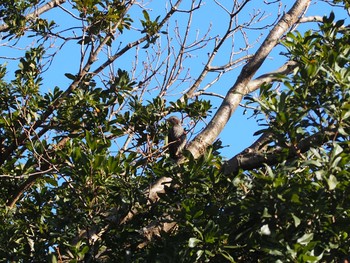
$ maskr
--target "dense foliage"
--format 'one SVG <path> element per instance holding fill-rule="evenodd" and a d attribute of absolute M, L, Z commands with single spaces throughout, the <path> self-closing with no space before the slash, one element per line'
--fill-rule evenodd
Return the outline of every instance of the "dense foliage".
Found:
<path fill-rule="evenodd" d="M 117 37 L 132 29 L 135 19 L 127 12 L 135 1 L 83 1 L 70 2 L 84 25 L 82 34 L 75 36 L 74 41 L 83 48 L 79 72 L 64 74 L 70 83 L 65 89 L 54 85 L 51 91 L 43 90 L 43 76 L 54 58 L 47 55 L 49 38 L 57 35 L 54 21 L 28 16 L 28 9 L 39 4 L 35 1 L 5 1 L 0 4 L 4 25 L 1 29 L 3 40 L 16 41 L 32 33 L 41 39 L 21 57 L 11 79 L 8 65 L 2 64 L 0 71 L 0 227 L 0 260 L 6 262 L 317 262 L 340 262 L 350 255 L 350 62 L 350 27 L 331 13 L 320 21 L 316 30 L 288 32 L 281 42 L 285 49 L 284 57 L 294 64 L 289 74 L 282 74 L 260 87 L 259 94 L 249 94 L 245 97 L 246 107 L 260 125 L 256 134 L 268 134 L 268 138 L 259 149 L 259 153 L 267 157 L 260 166 L 225 174 L 225 159 L 220 153 L 223 144 L 218 140 L 196 159 L 189 150 L 184 152 L 184 158 L 176 162 L 167 155 L 167 126 L 164 116 L 180 113 L 192 121 L 188 136 L 205 124 L 205 120 L 215 109 L 210 101 L 199 96 L 174 99 L 164 96 L 182 75 L 167 75 L 149 64 L 150 72 L 145 69 L 143 77 L 138 79 L 133 72 L 118 68 L 109 75 L 104 71 L 130 48 L 137 46 L 146 51 L 159 44 L 160 35 L 168 36 L 163 26 L 176 9 L 174 4 L 165 17 L 152 19 L 149 13 L 143 8 L 140 23 L 141 38 L 109 55 L 100 66 L 92 67 L 104 45 L 109 49 Z M 159 78 L 158 74 L 164 74 L 164 84 L 150 98 L 143 94 L 154 92 L 152 78 Z M 154 196 L 152 190 L 159 179 L 165 189 Z M 198 8 L 193 0 L 192 12 Z"/>

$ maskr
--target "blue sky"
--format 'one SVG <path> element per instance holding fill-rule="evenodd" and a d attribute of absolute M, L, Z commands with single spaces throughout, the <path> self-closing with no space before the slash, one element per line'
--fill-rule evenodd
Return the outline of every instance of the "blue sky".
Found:
<path fill-rule="evenodd" d="M 228 62 L 233 45 L 233 51 L 239 53 L 236 57 L 254 53 L 269 32 L 262 27 L 273 23 L 276 19 L 278 13 L 289 9 L 293 1 L 282 1 L 288 4 L 278 9 L 280 1 L 266 1 L 272 3 L 267 5 L 261 0 L 255 0 L 249 2 L 244 9 L 235 19 L 239 22 L 247 21 L 252 15 L 261 9 L 260 22 L 251 26 L 251 30 L 245 29 L 246 39 L 253 47 L 246 52 L 240 53 L 238 52 L 246 45 L 242 34 L 238 33 L 222 47 L 214 61 L 214 65 L 220 65 Z M 64 90 L 68 87 L 71 81 L 63 75 L 67 73 L 75 74 L 79 68 L 80 47 L 74 40 L 60 47 L 62 42 L 50 38 L 52 47 L 49 52 L 59 51 L 49 69 L 43 73 L 44 80 L 43 91 L 53 90 L 56 85 Z M 250 113 L 243 115 L 244 108 L 239 108 L 234 114 L 224 130 L 219 137 L 227 147 L 222 150 L 223 155 L 229 158 L 241 151 L 248 146 L 256 139 L 253 135 L 258 128 L 255 118 L 250 118 Z M 211 27 L 211 36 L 222 37 L 229 18 L 223 9 L 212 0 L 202 1 L 203 6 L 194 14 L 192 21 L 191 32 L 189 36 L 189 42 L 206 34 L 208 28 Z M 15 59 L 8 61 L 8 80 L 13 79 L 13 73 L 18 63 L 17 58 L 24 54 L 26 47 L 35 46 L 38 40 L 34 37 L 29 39 L 23 38 L 14 46 L 6 47 L 7 40 L 0 40 L 0 57 L 10 57 Z M 113 46 L 113 53 L 119 46 L 123 47 L 127 43 L 141 37 L 141 33 L 137 29 L 141 28 L 139 20 L 143 18 L 141 8 L 137 6 L 131 10 L 131 16 L 134 20 L 133 29 L 118 37 Z M 213 41 L 201 49 L 192 52 L 192 57 L 184 62 L 184 66 L 194 78 L 202 69 L 204 62 L 213 46 Z M 70 19 L 66 12 L 57 9 L 42 15 L 55 21 L 60 27 L 55 30 L 59 31 L 67 27 L 81 26 L 78 21 Z M 228 73 L 208 91 L 217 93 L 223 96 L 233 84 L 242 68 L 238 67 Z M 259 71 L 257 76 L 279 68 L 286 59 L 279 53 L 284 50 L 280 46 L 269 57 Z M 311 15 L 328 15 L 332 9 L 336 13 L 336 19 L 348 18 L 348 14 L 319 1 L 318 5 L 312 4 L 306 14 Z M 130 71 L 135 59 L 135 50 L 131 50 L 113 64 L 115 69 L 120 68 Z M 165 13 L 165 0 L 155 0 L 145 6 L 152 19 Z M 184 32 L 186 21 L 184 13 L 178 13 L 169 25 L 170 36 L 175 39 L 174 29 L 178 24 L 180 32 Z M 183 84 L 175 83 L 168 100 L 178 99 L 183 91 L 189 86 L 191 82 Z M 139 58 L 139 67 L 135 73 L 140 73 L 142 69 L 142 62 L 149 51 L 140 49 Z M 211 99 L 214 106 L 213 113 L 221 102 L 220 98 L 208 96 L 204 99 Z M 298 30 L 303 31 L 312 28 L 318 28 L 315 23 L 300 25 Z M 202 82 L 202 88 L 214 78 L 215 74 L 209 74 L 207 79 Z M 222 1 L 228 10 L 234 1 Z M 104 63 L 105 57 L 100 57 L 96 64 Z M 166 39 L 167 35 L 161 35 L 160 40 Z M 155 95 L 150 92 L 147 96 L 151 97 Z M 4 59 L 0 58 L 0 64 L 4 63 Z M 65 3 L 64 7 L 69 8 L 69 4 Z M 172 46 L 176 51 L 179 46 Z M 77 35 L 81 32 L 73 30 Z M 156 86 L 156 82 L 149 84 Z M 182 9 L 187 8 L 183 4 Z"/>

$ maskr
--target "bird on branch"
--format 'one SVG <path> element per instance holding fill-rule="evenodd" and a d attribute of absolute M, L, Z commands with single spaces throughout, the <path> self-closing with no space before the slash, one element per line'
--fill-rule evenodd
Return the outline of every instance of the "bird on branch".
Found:
<path fill-rule="evenodd" d="M 172 116 L 167 119 L 167 121 L 170 125 L 170 127 L 168 131 L 168 144 L 170 157 L 175 160 L 179 159 L 181 157 L 181 153 L 186 144 L 186 133 L 183 127 L 182 126 L 180 119 L 174 116 Z"/>

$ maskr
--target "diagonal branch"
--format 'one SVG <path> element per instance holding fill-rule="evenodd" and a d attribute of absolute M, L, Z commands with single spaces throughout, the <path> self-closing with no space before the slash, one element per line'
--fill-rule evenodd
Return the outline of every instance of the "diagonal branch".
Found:
<path fill-rule="evenodd" d="M 260 76 L 255 79 L 250 81 L 246 87 L 247 93 L 250 93 L 260 88 L 263 84 L 270 83 L 274 81 L 277 81 L 281 79 L 281 75 L 287 75 L 291 73 L 297 66 L 297 63 L 293 61 L 288 61 L 278 69 L 277 70 Z"/>
<path fill-rule="evenodd" d="M 299 16 L 308 5 L 309 1 L 303 0 L 305 1 L 298 1 L 296 5 L 287 13 L 270 33 L 269 36 L 273 37 L 274 41 L 266 39 L 262 46 L 257 52 L 250 62 L 243 68 L 240 78 L 229 92 L 222 104 L 218 112 L 224 112 L 223 115 L 229 114 L 229 117 L 233 112 L 226 112 L 231 109 L 234 110 L 238 105 L 245 94 L 259 88 L 261 84 L 277 79 L 277 74 L 290 73 L 296 65 L 292 62 L 288 62 L 280 68 L 274 72 L 262 75 L 253 81 L 249 81 L 253 76 L 256 71 L 273 47 L 277 44 L 279 39 L 287 30 L 290 26 L 298 20 Z M 220 115 L 217 113 L 204 131 L 200 134 L 189 144 L 188 148 L 195 157 L 197 157 L 204 152 L 205 148 L 213 142 L 216 137 L 220 132 L 228 120 L 228 119 L 224 121 L 222 128 L 219 123 L 216 127 L 216 119 L 220 119 Z M 156 183 L 151 186 L 147 192 L 147 196 L 151 202 L 155 202 L 159 199 L 157 193 L 163 193 L 165 185 L 171 183 L 172 179 L 167 177 L 161 177 Z M 135 214 L 131 212 L 123 219 L 123 223 L 128 222 Z M 244 90 L 244 92 L 236 93 L 235 88 Z M 205 134 L 209 134 L 208 137 L 210 137 L 210 133 L 212 133 L 211 138 L 206 138 L 205 139 Z M 182 162 L 181 158 L 178 162 Z M 241 76 L 246 76 L 245 78 Z"/>
<path fill-rule="evenodd" d="M 203 131 L 190 142 L 187 148 L 192 154 L 196 158 L 203 154 L 208 146 L 213 143 L 224 128 L 231 116 L 238 106 L 244 95 L 251 91 L 248 89 L 250 82 L 254 75 L 261 66 L 268 55 L 271 51 L 279 42 L 281 37 L 287 32 L 289 28 L 299 20 L 304 11 L 310 5 L 310 0 L 298 0 L 291 9 L 287 12 L 270 32 L 254 56 L 243 68 L 234 85 L 228 92 L 224 100 L 213 118 Z"/>
<path fill-rule="evenodd" d="M 295 148 L 290 148 L 287 156 L 282 156 L 285 154 L 283 148 L 278 148 L 271 152 L 261 152 L 259 148 L 264 144 L 272 138 L 269 133 L 264 134 L 251 146 L 242 152 L 238 154 L 225 163 L 223 170 L 226 175 L 231 174 L 235 174 L 241 169 L 246 170 L 250 170 L 263 167 L 265 164 L 270 165 L 275 165 L 281 162 L 281 159 L 289 160 L 294 158 L 301 154 L 306 152 L 312 147 L 317 147 L 322 145 L 328 141 L 332 138 L 336 137 L 337 133 L 337 128 L 333 127 L 333 128 L 323 131 L 316 133 L 302 140 L 297 144 Z"/>
<path fill-rule="evenodd" d="M 34 19 L 43 13 L 48 11 L 53 8 L 62 4 L 66 2 L 66 0 L 51 0 L 51 1 L 47 3 L 33 12 L 29 14 L 26 16 L 26 20 Z M 0 32 L 2 32 L 6 31 L 9 27 L 10 26 L 6 24 L 2 24 L 1 26 L 0 24 Z"/>
<path fill-rule="evenodd" d="M 119 51 L 114 54 L 114 55 L 109 57 L 106 61 L 95 70 L 94 70 L 93 74 L 95 75 L 99 73 L 104 69 L 114 62 L 114 61 L 120 57 L 132 48 L 138 45 L 139 45 L 145 41 L 150 37 L 146 35 L 146 36 L 143 37 L 133 42 L 128 43 L 128 44 Z M 182 0 L 178 0 L 171 9 L 166 15 L 163 20 L 159 23 L 159 28 L 162 28 L 163 26 L 176 11 Z"/>
<path fill-rule="evenodd" d="M 68 88 L 63 92 L 61 96 L 54 100 L 52 103 L 34 124 L 32 125 L 31 130 L 35 130 L 42 126 L 42 125 L 49 117 L 65 100 L 79 85 L 83 79 L 87 76 L 92 65 L 97 59 L 98 56 L 102 49 L 109 41 L 113 36 L 113 34 L 106 36 L 105 38 L 96 49 L 97 50 L 92 50 L 86 63 L 75 78 Z M 9 158 L 12 153 L 21 146 L 23 146 L 30 137 L 27 133 L 23 132 L 17 139 L 16 141 L 9 145 L 3 153 L 4 158 L 0 160 L 0 165 L 6 161 L 6 158 Z M 42 128 L 35 136 L 35 137 L 39 138 L 45 134 L 49 130 L 49 126 L 46 126 L 46 128 Z M 119 22 L 115 24 L 111 31 L 111 32 L 115 32 L 116 29 L 124 16 L 130 7 L 130 5 L 124 12 Z M 25 146 L 22 150 L 25 150 Z"/>

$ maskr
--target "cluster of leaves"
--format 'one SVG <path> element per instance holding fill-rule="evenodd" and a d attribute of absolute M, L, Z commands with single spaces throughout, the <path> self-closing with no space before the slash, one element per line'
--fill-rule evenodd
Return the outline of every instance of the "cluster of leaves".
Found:
<path fill-rule="evenodd" d="M 202 118 L 205 118 L 210 114 L 212 106 L 210 101 L 209 100 L 197 99 L 193 101 L 189 101 L 186 94 L 182 100 L 178 100 L 174 102 L 170 102 L 171 107 L 171 111 L 179 112 L 183 112 L 184 113 L 192 119 L 194 120 L 198 120 Z"/>
<path fill-rule="evenodd" d="M 133 20 L 128 16 L 130 15 L 125 14 L 126 6 L 124 3 L 115 0 L 111 1 L 107 0 L 103 1 L 85 0 L 76 0 L 74 8 L 76 8 L 80 13 L 80 17 L 84 19 L 88 22 L 88 31 L 89 35 L 84 37 L 79 43 L 89 44 L 93 40 L 95 35 L 102 39 L 102 33 L 109 35 L 111 35 L 112 29 L 114 25 L 117 25 L 117 28 L 122 34 L 124 29 L 129 29 Z M 111 42 L 108 43 L 110 46 Z"/>
<path fill-rule="evenodd" d="M 17 38 L 22 36 L 30 29 L 39 34 L 44 36 L 51 31 L 56 25 L 54 21 L 50 21 L 33 16 L 28 15 L 28 10 L 33 12 L 32 8 L 38 5 L 40 1 L 34 0 L 25 0 L 17 1 L 5 0 L 0 3 L 0 16 L 3 20 L 7 26 L 2 30 L 9 33 L 4 38 L 8 37 L 12 38 L 16 37 Z"/>
<path fill-rule="evenodd" d="M 349 54 L 350 56 L 348 29 L 343 26 L 344 21 L 333 22 L 334 17 L 332 13 L 329 18 L 325 18 L 319 32 L 307 31 L 303 37 L 300 33 L 288 34 L 284 44 L 289 49 L 290 59 L 297 62 L 299 66 L 295 70 L 292 77 L 282 77 L 284 87 L 279 90 L 272 89 L 272 85 L 266 85 L 260 89 L 260 94 L 258 98 L 247 97 L 249 101 L 258 102 L 260 107 L 259 113 L 263 113 L 268 121 L 267 128 L 257 133 L 269 131 L 273 134 L 276 145 L 280 147 L 296 151 L 297 143 L 303 139 L 318 134 L 323 134 L 335 128 L 339 132 L 335 139 L 339 142 L 348 139 L 349 134 L 349 101 L 350 97 L 349 86 Z"/>
<path fill-rule="evenodd" d="M 40 61 L 44 51 L 42 47 L 27 50 L 25 57 L 21 58 L 19 65 L 19 69 L 15 72 L 16 78 L 10 83 L 6 83 L 3 79 L 5 76 L 6 68 L 1 66 L 1 73 L 0 88 L 1 92 L 0 97 L 0 109 L 3 111 L 0 119 L 0 133 L 3 150 L 20 142 L 18 139 L 23 132 L 23 131 L 30 130 L 34 121 L 40 119 L 40 115 L 50 102 L 44 99 L 39 92 L 40 85 L 42 80 L 40 76 Z M 20 152 L 13 161 L 21 157 Z"/>
<path fill-rule="evenodd" d="M 0 253 L 2 260 L 13 260 L 34 259 L 38 261 L 47 262 L 51 253 L 55 252 L 59 255 L 68 256 L 72 259 L 82 260 L 88 254 L 97 254 L 105 250 L 105 242 L 96 242 L 93 246 L 87 241 L 89 237 L 111 222 L 109 215 L 113 208 L 116 218 L 112 221 L 119 222 L 124 217 L 134 202 L 144 203 L 139 197 L 144 197 L 140 190 L 145 188 L 147 182 L 141 177 L 137 180 L 130 181 L 129 175 L 136 174 L 136 167 L 131 164 L 134 159 L 133 155 L 128 156 L 120 154 L 116 156 L 109 155 L 110 142 L 102 140 L 100 136 L 95 136 L 87 131 L 83 141 L 77 137 L 61 149 L 57 150 L 55 163 L 60 170 L 45 174 L 41 185 L 30 190 L 23 199 L 20 206 L 11 210 L 2 209 L 1 217 L 6 224 L 2 224 L 1 249 Z M 119 225 L 117 229 L 120 234 L 126 231 L 124 226 Z M 88 234 L 81 236 L 81 230 L 86 230 Z M 52 256 L 51 260 L 58 257 Z"/>
<path fill-rule="evenodd" d="M 163 233 L 162 238 L 152 243 L 146 253 L 147 257 L 142 253 L 135 251 L 132 259 L 155 260 L 162 262 L 252 262 L 260 261 L 265 262 L 275 261 L 288 262 L 317 262 L 321 260 L 328 262 L 345 258 L 348 254 L 350 246 L 348 236 L 350 229 L 348 224 L 349 200 L 347 193 L 349 189 L 349 150 L 335 146 L 330 152 L 313 150 L 305 161 L 295 161 L 288 164 L 284 163 L 274 169 L 268 168 L 255 172 L 244 173 L 234 178 L 229 178 L 220 173 L 221 158 L 209 155 L 196 161 L 190 159 L 189 163 L 174 171 L 183 175 L 182 179 L 173 181 L 173 186 L 167 190 L 167 194 L 161 198 L 158 219 L 165 215 L 164 223 L 171 218 L 177 222 L 177 229 L 171 233 Z M 316 172 L 321 167 L 327 170 L 327 175 L 332 174 L 337 180 L 327 179 Z"/>
<path fill-rule="evenodd" d="M 26 25 L 26 19 L 24 15 L 26 9 L 38 3 L 38 1 L 37 0 L 31 1 L 15 1 L 14 5 L 14 1 L 8 0 L 6 0 L 1 2 L 0 7 L 0 17 L 2 17 L 7 25 L 9 25 L 8 30 L 10 34 L 13 34 L 17 36 L 20 36 L 24 34 Z"/>
<path fill-rule="evenodd" d="M 348 235 L 350 230 L 346 222 L 349 221 L 349 199 L 346 193 L 349 189 L 349 157 L 350 113 L 349 109 L 350 93 L 350 73 L 349 62 L 350 52 L 348 27 L 343 26 L 344 21 L 334 22 L 334 14 L 323 19 L 319 32 L 306 32 L 304 36 L 299 33 L 289 34 L 284 43 L 289 51 L 290 59 L 297 62 L 298 66 L 291 76 L 282 78 L 285 87 L 280 90 L 273 90 L 271 85 L 262 88 L 259 98 L 249 98 L 259 103 L 261 111 L 269 121 L 268 127 L 260 132 L 270 132 L 274 139 L 268 148 L 272 150 L 277 148 L 285 150 L 277 158 L 286 160 L 275 167 L 262 169 L 257 173 L 249 173 L 253 178 L 253 186 L 242 204 L 242 208 L 248 197 L 254 199 L 245 204 L 260 213 L 254 226 L 256 233 L 254 246 L 257 251 L 264 251 L 269 258 L 302 262 L 324 260 L 328 262 L 337 259 L 345 258 L 349 253 Z M 298 147 L 303 140 L 306 141 L 316 136 L 320 139 L 315 141 L 310 151 L 304 153 Z M 298 154 L 298 158 L 293 160 L 289 159 L 291 152 Z M 255 231 L 249 231 L 250 235 Z"/>
<path fill-rule="evenodd" d="M 159 21 L 158 23 L 160 16 L 159 17 L 158 15 L 154 21 L 151 20 L 149 15 L 147 11 L 145 10 L 143 10 L 144 20 L 140 20 L 143 27 L 142 33 L 146 33 L 147 37 L 147 44 L 142 48 L 148 48 L 152 43 L 153 45 L 159 36 L 160 24 Z M 161 31 L 162 34 L 167 34 L 167 32 L 165 31 Z"/>

